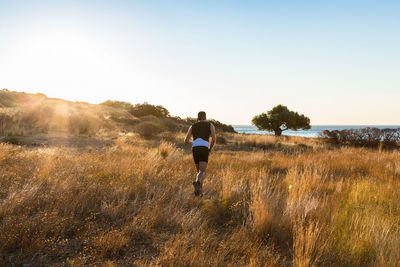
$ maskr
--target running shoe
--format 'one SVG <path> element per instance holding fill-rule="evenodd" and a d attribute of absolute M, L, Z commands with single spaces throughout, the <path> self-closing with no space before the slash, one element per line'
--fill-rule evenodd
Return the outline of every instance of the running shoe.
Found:
<path fill-rule="evenodd" d="M 201 187 L 199 182 L 197 181 L 195 181 L 194 183 L 193 181 L 194 191 L 195 196 L 200 196 L 201 194 Z"/>

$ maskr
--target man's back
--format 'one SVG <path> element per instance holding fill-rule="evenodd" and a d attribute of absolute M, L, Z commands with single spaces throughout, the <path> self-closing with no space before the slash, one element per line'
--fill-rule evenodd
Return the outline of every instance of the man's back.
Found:
<path fill-rule="evenodd" d="M 195 140 L 198 138 L 200 138 L 208 142 L 211 134 L 210 122 L 206 121 L 200 121 L 192 125 L 192 128 L 193 140 Z"/>

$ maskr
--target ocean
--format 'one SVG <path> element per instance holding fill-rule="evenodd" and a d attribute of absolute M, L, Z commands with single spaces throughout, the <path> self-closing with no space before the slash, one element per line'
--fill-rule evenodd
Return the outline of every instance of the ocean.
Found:
<path fill-rule="evenodd" d="M 377 126 L 371 125 L 365 126 L 355 125 L 353 126 L 349 125 L 343 126 L 345 125 L 314 125 L 308 130 L 296 130 L 298 131 L 288 130 L 283 132 L 282 135 L 296 136 L 307 137 L 319 137 L 321 133 L 325 130 L 330 130 L 330 131 L 334 130 L 357 129 L 368 127 L 373 127 L 381 129 L 390 128 L 395 129 L 400 128 L 400 126 L 383 126 L 381 125 Z M 263 131 L 258 130 L 257 126 L 247 125 L 233 125 L 235 131 L 239 133 L 252 134 L 274 134 L 273 132 Z"/>

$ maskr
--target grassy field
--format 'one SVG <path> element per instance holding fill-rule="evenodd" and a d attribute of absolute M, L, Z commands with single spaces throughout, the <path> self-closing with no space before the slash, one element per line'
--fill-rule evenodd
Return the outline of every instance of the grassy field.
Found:
<path fill-rule="evenodd" d="M 359 148 L 336 148 L 315 139 L 225 134 L 226 144 L 217 146 L 211 156 L 204 187 L 204 198 L 194 198 L 192 184 L 195 174 L 190 148 L 182 146 L 183 134 L 167 138 L 142 139 L 135 135 L 118 137 L 114 142 L 102 145 L 77 147 L 54 145 L 32 147 L 0 144 L 0 266 L 17 266 L 21 264 L 64 266 L 82 266 L 93 265 L 108 266 L 149 265 L 172 266 L 398 266 L 400 262 L 400 151 L 382 151 Z"/>

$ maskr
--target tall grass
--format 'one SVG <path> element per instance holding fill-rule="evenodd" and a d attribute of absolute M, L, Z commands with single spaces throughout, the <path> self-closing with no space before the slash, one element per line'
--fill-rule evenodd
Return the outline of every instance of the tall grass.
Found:
<path fill-rule="evenodd" d="M 300 139 L 276 140 L 270 137 L 250 137 L 257 144 L 273 143 L 273 146 L 250 152 L 238 149 L 232 151 L 227 149 L 237 142 L 236 147 L 245 146 L 247 136 L 227 136 L 227 145 L 219 147 L 211 155 L 204 186 L 205 196 L 201 199 L 193 197 L 192 187 L 195 171 L 190 152 L 169 141 L 144 140 L 136 136 L 120 138 L 114 146 L 84 151 L 66 147 L 27 148 L 0 143 L 0 265 L 9 266 L 27 263 L 35 265 L 93 265 L 236 266 L 399 266 L 400 259 L 400 153 L 396 151 L 377 151 L 359 148 L 344 148 L 334 149 L 326 147 L 314 140 Z M 275 142 L 280 142 L 283 148 L 277 149 Z M 285 146 L 292 148 L 289 153 Z M 298 144 L 304 144 L 309 150 Z"/>

